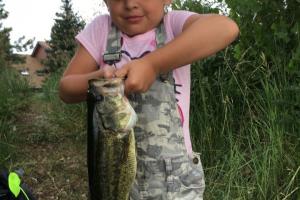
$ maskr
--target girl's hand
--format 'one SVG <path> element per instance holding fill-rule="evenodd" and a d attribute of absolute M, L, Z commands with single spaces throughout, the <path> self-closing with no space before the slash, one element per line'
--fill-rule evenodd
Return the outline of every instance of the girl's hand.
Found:
<path fill-rule="evenodd" d="M 99 77 L 102 78 L 102 77 L 105 78 L 113 78 L 115 76 L 116 68 L 110 65 L 105 65 L 98 70 L 99 72 Z"/>
<path fill-rule="evenodd" d="M 117 77 L 125 78 L 125 94 L 128 94 L 138 92 L 146 92 L 150 87 L 155 80 L 159 72 L 154 66 L 152 66 L 150 62 L 143 58 L 131 61 L 124 65 L 119 69 L 115 71 L 116 78 Z"/>

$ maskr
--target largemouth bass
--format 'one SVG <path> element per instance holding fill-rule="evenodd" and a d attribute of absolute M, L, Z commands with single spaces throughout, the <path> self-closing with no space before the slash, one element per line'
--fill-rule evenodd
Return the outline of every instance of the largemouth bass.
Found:
<path fill-rule="evenodd" d="M 111 79 L 99 79 L 89 81 L 88 104 L 88 163 L 90 194 L 91 200 L 128 200 L 130 191 L 136 175 L 136 168 L 137 166 L 135 140 L 133 128 L 137 120 L 136 114 L 128 100 L 124 95 L 124 89 L 123 80 L 118 78 Z"/>

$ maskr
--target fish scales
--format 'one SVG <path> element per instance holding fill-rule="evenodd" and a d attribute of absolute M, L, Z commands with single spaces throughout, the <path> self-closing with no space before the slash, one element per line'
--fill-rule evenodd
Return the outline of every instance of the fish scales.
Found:
<path fill-rule="evenodd" d="M 137 164 L 136 159 L 136 151 L 133 127 L 136 122 L 136 115 L 125 96 L 124 95 L 124 88 L 122 79 L 97 79 L 89 82 L 90 86 L 90 89 L 97 100 L 95 104 L 93 119 L 94 129 L 98 136 L 95 142 L 97 147 L 95 153 L 94 162 L 95 169 L 93 173 L 93 182 L 91 190 L 93 191 L 92 200 L 128 200 L 130 191 L 136 175 L 136 168 Z"/>
<path fill-rule="evenodd" d="M 96 188 L 98 188 L 100 199 L 105 199 L 110 200 L 114 199 L 121 200 L 127 200 L 131 187 L 133 181 L 135 177 L 136 169 L 135 156 L 135 152 L 133 131 L 132 131 L 121 139 L 119 139 L 109 132 L 103 134 L 102 140 L 99 139 L 98 145 L 103 148 L 99 148 L 99 156 L 97 161 L 97 170 L 99 173 L 98 177 L 98 181 L 96 181 Z"/>

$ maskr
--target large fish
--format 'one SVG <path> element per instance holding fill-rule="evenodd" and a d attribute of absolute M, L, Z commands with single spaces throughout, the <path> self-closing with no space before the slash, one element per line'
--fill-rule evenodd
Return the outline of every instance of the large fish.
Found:
<path fill-rule="evenodd" d="M 129 103 L 128 99 L 124 95 L 124 89 L 123 80 L 118 78 L 100 79 L 89 81 L 88 104 L 88 168 L 89 176 L 90 200 L 128 200 L 130 191 L 136 175 L 136 165 L 137 167 L 135 140 L 133 127 L 138 119 L 135 112 Z"/>

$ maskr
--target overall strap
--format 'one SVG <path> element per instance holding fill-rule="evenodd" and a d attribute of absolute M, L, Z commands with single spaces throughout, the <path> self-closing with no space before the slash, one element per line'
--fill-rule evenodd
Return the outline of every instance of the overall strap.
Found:
<path fill-rule="evenodd" d="M 160 47 L 164 46 L 166 39 L 166 33 L 163 21 L 161 21 L 159 25 L 156 29 L 155 34 L 156 32 L 156 40 L 157 48 L 162 48 Z"/>
<path fill-rule="evenodd" d="M 121 47 L 121 33 L 116 26 L 112 23 L 111 24 L 111 28 L 108 35 L 106 49 L 105 53 L 103 55 L 103 62 L 107 64 L 112 65 L 119 62 L 120 61 L 122 56 Z M 166 33 L 164 24 L 162 20 L 158 26 L 155 31 L 157 48 L 160 48 L 164 46 L 166 39 Z M 163 81 L 168 81 L 173 82 L 172 73 L 168 72 L 170 73 L 160 75 L 160 80 Z"/>
<path fill-rule="evenodd" d="M 159 25 L 156 29 L 156 40 L 157 48 L 160 48 L 164 46 L 166 39 L 166 32 L 164 24 L 162 19 Z M 172 72 L 169 72 L 165 74 L 160 74 L 159 79 L 164 82 L 167 81 L 172 84 L 173 84 L 174 80 L 173 79 Z"/>
<path fill-rule="evenodd" d="M 108 35 L 107 41 L 106 50 L 103 56 L 103 59 L 104 63 L 111 65 L 112 65 L 120 61 L 121 59 L 122 54 L 121 53 L 121 34 L 120 32 L 114 24 L 112 22 L 111 27 L 111 28 Z"/>

